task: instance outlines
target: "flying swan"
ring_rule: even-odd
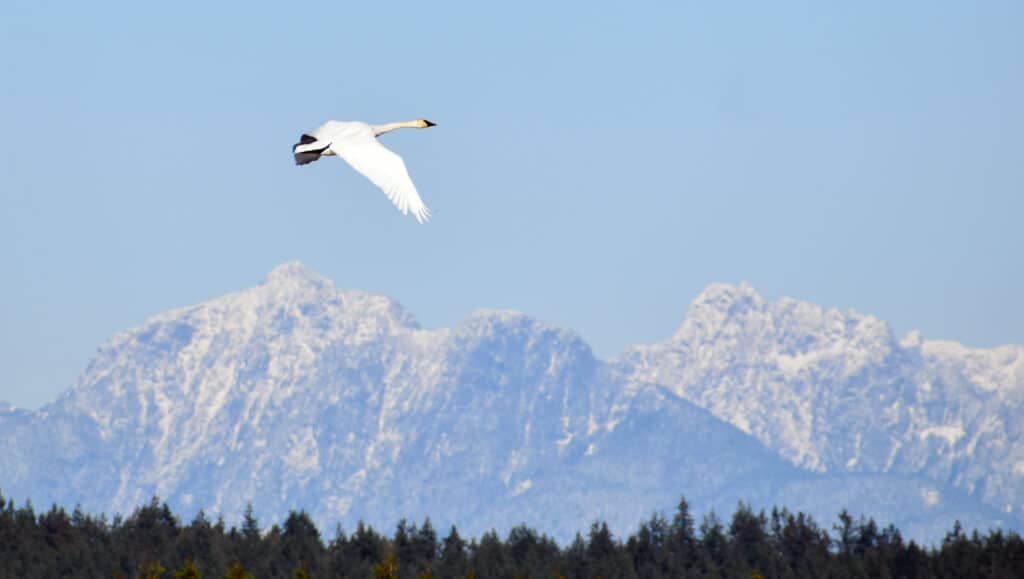
[[[424,119],[417,120],[376,125],[355,121],[329,121],[317,128],[301,135],[300,141],[292,147],[296,165],[305,165],[317,160],[322,156],[337,155],[381,189],[398,209],[404,214],[412,213],[420,224],[429,220],[431,213],[418,194],[401,157],[379,143],[375,137],[400,128],[428,128],[436,124]]]

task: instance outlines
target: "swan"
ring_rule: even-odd
[[[329,121],[315,129],[302,134],[299,142],[292,147],[296,165],[305,165],[317,160],[321,157],[335,155],[340,157],[382,190],[397,208],[404,214],[411,212],[420,224],[429,220],[431,213],[421,199],[401,157],[379,143],[376,138],[384,133],[403,128],[425,128],[437,125],[425,119],[374,125],[357,121]]]

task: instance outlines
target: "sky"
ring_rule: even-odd
[[[750,282],[766,298],[790,297],[879,316],[899,334],[919,328],[926,338],[953,339],[978,348],[1024,341],[1024,2],[867,2],[461,3],[61,2],[6,0],[0,10],[0,401],[37,409],[70,386],[106,338],[163,311],[256,285],[279,263],[298,259],[344,287],[396,297],[427,328],[451,326],[478,307],[511,308],[575,330],[606,358],[631,344],[661,341],[673,333],[690,302],[711,282]],[[300,134],[331,118],[379,123],[420,117],[438,123],[434,129],[388,133],[381,141],[402,156],[434,218],[427,226],[397,212],[371,184],[335,158],[296,168],[289,150]]]

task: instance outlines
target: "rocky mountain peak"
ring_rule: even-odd
[[[305,284],[322,285],[326,283],[333,284],[330,280],[326,278],[308,266],[299,261],[289,261],[281,264],[275,267],[268,273],[264,283],[271,284],[289,285],[296,284]]]
[[[817,350],[834,350],[837,354],[847,346],[860,349],[890,350],[899,345],[887,323],[877,318],[852,310],[842,312],[836,309],[827,309],[815,304],[783,296],[775,301],[767,301],[747,282],[737,286],[726,284],[710,284],[691,304],[682,322],[670,342],[676,343],[728,341],[742,334],[744,338],[736,345],[762,355],[765,351],[761,346],[768,345],[770,350],[790,354],[799,354]]]

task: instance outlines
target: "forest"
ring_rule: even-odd
[[[417,525],[401,519],[389,536],[361,522],[348,532],[339,526],[328,541],[305,511],[292,511],[283,523],[263,528],[248,507],[239,526],[227,526],[221,517],[212,521],[202,510],[187,524],[156,497],[125,517],[87,514],[77,507],[70,514],[58,505],[37,513],[30,501],[20,506],[0,495],[0,578],[215,578],[238,579],[287,578],[566,578],[688,578],[907,578],[1024,577],[1024,541],[1013,531],[966,532],[957,521],[938,545],[922,546],[903,538],[899,530],[843,511],[827,529],[803,514],[782,508],[756,512],[742,502],[727,521],[707,512],[697,524],[684,497],[670,516],[655,513],[626,538],[615,537],[604,522],[594,522],[567,545],[558,545],[552,538],[524,524],[501,536],[493,530],[473,538],[462,537],[455,526],[439,534],[428,518]]]

